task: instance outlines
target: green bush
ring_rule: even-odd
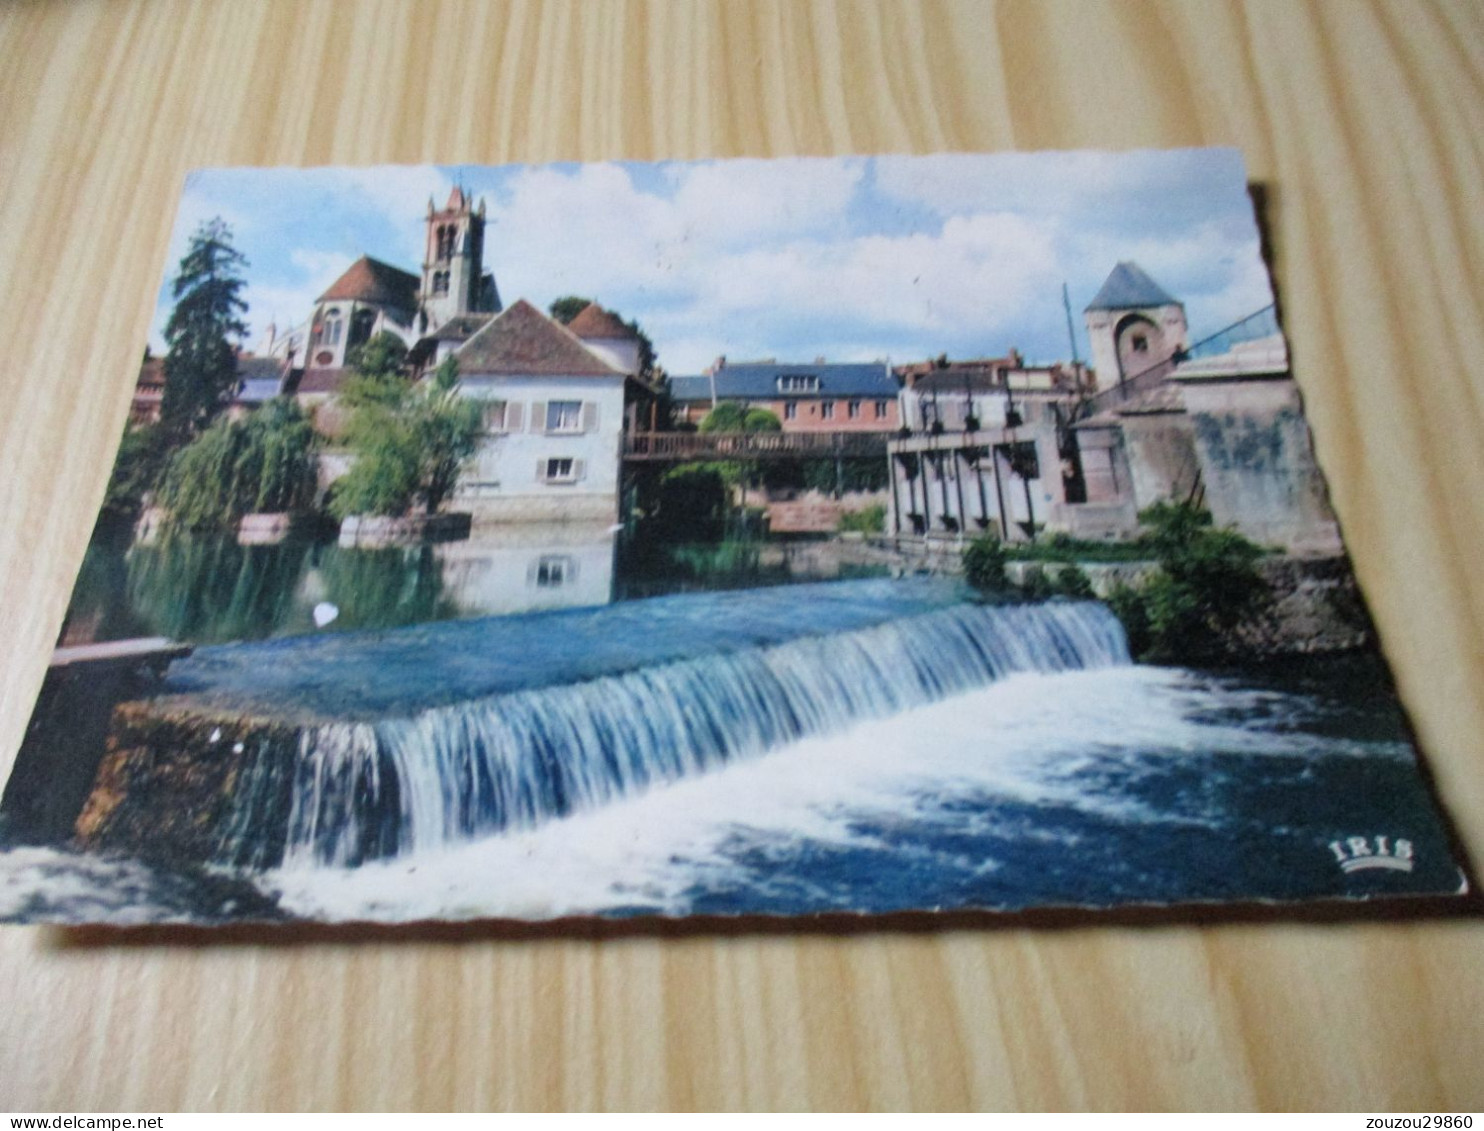
[[[1123,625],[1128,642],[1130,654],[1137,658],[1141,657],[1148,651],[1150,644],[1150,633],[1147,607],[1141,591],[1120,582],[1108,594],[1106,602],[1114,614]]]
[[[1023,595],[1030,599],[1039,601],[1048,599],[1058,593],[1058,586],[1047,575],[1043,567],[1037,565],[1027,567],[1023,576],[1023,581],[1021,588]]]
[[[987,535],[974,539],[964,550],[962,557],[966,579],[972,586],[983,591],[1003,590],[1006,586],[1005,567],[1007,558],[1005,546],[998,538]]]
[[[146,494],[155,488],[170,458],[164,430],[156,424],[129,428],[122,437],[101,511],[103,515],[120,516],[132,520],[142,507]]]
[[[1214,529],[1210,513],[1188,503],[1161,503],[1140,512],[1140,521],[1147,529],[1146,541],[1155,550],[1160,572],[1138,591],[1119,590],[1108,601],[1124,623],[1134,655],[1156,662],[1198,662],[1217,658],[1226,650],[1231,631],[1258,614],[1269,599],[1269,587],[1256,566],[1265,551],[1232,529]]]
[[[659,481],[652,520],[660,536],[667,540],[707,540],[719,537],[723,529],[729,506],[729,489],[726,469],[717,463],[689,463],[679,465],[664,472]]]
[[[1095,599],[1096,595],[1090,579],[1084,570],[1076,565],[1067,565],[1057,574],[1055,582],[1057,591],[1061,594],[1074,599]]]
[[[874,504],[861,510],[842,514],[839,519],[838,530],[842,532],[853,532],[867,534],[880,533],[885,530],[886,507],[880,504]]]

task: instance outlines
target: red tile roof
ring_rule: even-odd
[[[164,359],[160,357],[152,357],[142,362],[136,384],[139,388],[152,388],[164,386]]]
[[[594,354],[570,331],[545,315],[522,299],[494,318],[456,352],[461,375],[558,376],[622,376],[621,372]]]
[[[409,311],[416,309],[420,282],[419,277],[367,256],[362,256],[318,298],[317,302],[340,301],[358,301],[394,307]]]
[[[587,306],[574,317],[567,327],[573,334],[582,339],[637,340],[638,334],[613,314],[594,302]]]

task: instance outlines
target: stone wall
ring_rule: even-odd
[[[1272,602],[1259,621],[1242,627],[1235,635],[1231,645],[1236,652],[1251,655],[1313,654],[1346,651],[1364,647],[1373,642],[1373,628],[1347,556],[1340,555],[1321,557],[1276,557],[1265,560],[1259,567],[1272,589]]]
[[[1191,380],[1183,382],[1183,395],[1194,429],[1196,446],[1201,462],[1206,501],[1217,526],[1233,526],[1254,541],[1300,553],[1335,554],[1342,551],[1338,527],[1329,505],[1327,487],[1316,462],[1297,387],[1290,378],[1264,380]]]

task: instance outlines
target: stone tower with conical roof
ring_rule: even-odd
[[[1184,307],[1135,263],[1127,261],[1118,263],[1084,312],[1098,388],[1106,389],[1152,369],[1166,365],[1178,349],[1186,347],[1188,332]]]
[[[493,274],[484,272],[483,260],[486,220],[484,200],[480,200],[476,209],[461,187],[455,186],[443,209],[436,209],[431,198],[428,203],[425,252],[422,267],[419,333],[431,333],[451,318],[472,313],[499,312],[500,304]]]

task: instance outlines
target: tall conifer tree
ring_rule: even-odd
[[[239,295],[245,283],[241,273],[248,261],[233,245],[230,227],[219,217],[201,224],[193,235],[173,281],[174,308],[164,332],[169,349],[164,363],[165,377],[162,406],[162,423],[172,445],[183,443],[200,431],[228,404],[237,386],[237,349],[248,328],[240,317],[248,307]]]

